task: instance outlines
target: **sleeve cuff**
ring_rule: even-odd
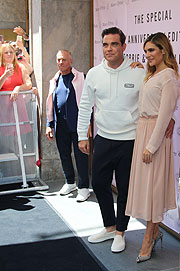
[[[78,135],[78,141],[87,140],[88,140],[88,137],[86,136],[82,136]]]
[[[156,148],[149,144],[146,146],[146,149],[153,154],[156,152]]]

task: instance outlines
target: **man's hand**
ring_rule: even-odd
[[[17,27],[15,27],[13,31],[15,33],[18,35],[22,36],[25,35],[25,31],[19,26]]]
[[[17,47],[21,49],[22,51],[24,47],[23,42],[22,42],[18,40],[16,40],[16,43]]]
[[[173,133],[174,129],[175,121],[174,119],[171,119],[166,130],[165,134],[166,138],[170,138],[171,140]]]
[[[82,150],[80,151],[86,154],[89,154],[89,141],[87,140],[81,140],[82,141],[79,141],[78,145],[80,150]]]
[[[18,26],[14,28],[13,32],[16,33],[16,34],[21,36],[25,39],[29,39],[29,35],[19,26]]]
[[[53,128],[49,127],[46,127],[46,134],[47,138],[51,141],[53,141],[54,137],[54,135],[53,137],[54,132]]]
[[[146,148],[143,153],[142,159],[144,163],[148,164],[152,162],[152,154],[153,153],[149,152]]]

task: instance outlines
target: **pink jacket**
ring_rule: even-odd
[[[60,71],[58,71],[55,75],[50,81],[49,92],[46,103],[46,111],[48,123],[49,122],[53,121],[53,93],[56,87],[56,82],[60,74]],[[77,71],[75,68],[72,68],[72,72],[74,75],[74,77],[72,81],[73,86],[75,90],[77,105],[79,107],[80,100],[84,83],[84,73],[82,72]]]

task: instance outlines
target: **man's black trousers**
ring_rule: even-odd
[[[60,156],[65,177],[68,184],[73,184],[75,181],[75,176],[72,159],[71,152],[72,154],[72,143],[73,145],[74,153],[76,164],[78,175],[78,187],[79,189],[84,188],[89,188],[88,164],[88,155],[85,154],[80,151],[78,147],[78,137],[77,132],[71,132],[68,127],[67,124],[66,120],[62,118],[58,118],[56,130],[56,141]]]
[[[106,227],[116,225],[116,229],[119,231],[126,231],[129,220],[129,216],[125,216],[125,211],[128,192],[129,180],[131,164],[134,142],[134,140],[115,140],[107,139],[97,135],[94,141],[93,161],[92,166],[92,186],[97,198],[100,208],[105,228]],[[118,190],[117,205],[117,215],[115,215],[113,196],[111,187],[112,183],[113,175],[113,171],[115,174],[116,185]]]

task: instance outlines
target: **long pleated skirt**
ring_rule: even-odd
[[[129,188],[127,203],[126,208],[126,215],[132,216],[132,217],[144,219],[146,221],[152,221],[153,223],[157,223],[163,220],[163,216],[166,211],[176,208],[175,191],[174,164],[172,139],[164,138],[160,147],[153,155],[152,162],[148,164],[143,163],[142,158],[143,151],[144,151],[150,138],[156,123],[157,118],[140,118],[138,124],[131,168]]]

